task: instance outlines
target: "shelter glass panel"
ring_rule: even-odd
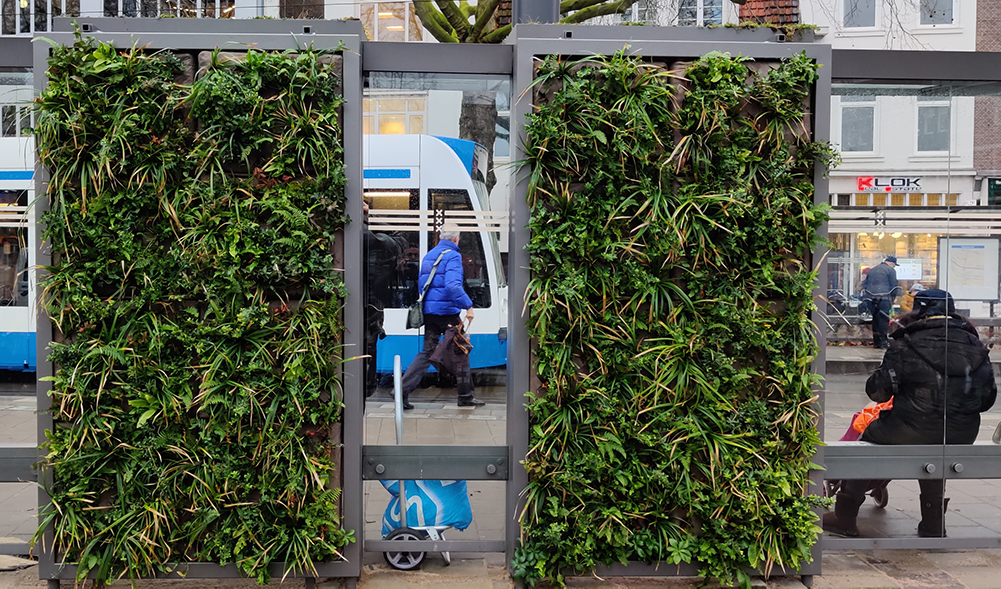
[[[984,465],[1001,457],[1001,447],[993,442],[1001,413],[995,405],[995,324],[1001,326],[999,298],[999,251],[1001,247],[1001,210],[990,201],[990,184],[978,170],[988,170],[1001,156],[1001,139],[984,131],[1001,119],[1001,99],[997,85],[956,83],[868,84],[834,82],[832,101],[832,130],[844,129],[845,104],[874,103],[873,151],[860,153],[841,145],[842,164],[831,173],[829,237],[832,247],[825,260],[827,285],[825,309],[826,378],[824,388],[825,461],[830,467],[825,491],[836,496],[839,506],[828,517],[829,528],[846,532],[845,520],[850,518],[863,538],[951,537],[996,538],[1001,528],[983,515],[997,508],[998,474]]]
[[[510,80],[505,76],[488,76],[371,72],[365,78],[366,111],[374,118],[365,126],[364,165],[364,195],[367,207],[368,345],[366,432],[380,444],[396,444],[377,432],[395,432],[394,361],[399,356],[401,401],[415,408],[403,412],[403,423],[422,435],[407,439],[406,444],[487,446],[505,443],[508,300],[506,277],[509,150],[496,129],[510,127]],[[417,304],[423,308],[425,323],[419,330],[406,328],[409,307]],[[446,330],[461,322],[469,341],[451,339]],[[445,251],[426,295],[421,293],[441,251]],[[470,394],[479,404],[468,405]]]

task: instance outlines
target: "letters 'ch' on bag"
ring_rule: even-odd
[[[406,323],[406,329],[415,329],[424,326],[424,317],[423,308],[424,300],[430,287],[432,281],[436,273],[437,268],[447,250],[443,250],[438,257],[433,265],[426,283],[417,301],[409,307]]]

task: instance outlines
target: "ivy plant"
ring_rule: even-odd
[[[36,138],[39,162],[49,171],[49,210],[40,221],[53,258],[43,283],[43,302],[57,334],[51,346],[53,429],[46,434],[44,466],[52,472],[51,503],[41,512],[37,540],[48,527],[61,561],[78,565],[78,580],[92,576],[100,584],[116,578],[153,576],[185,561],[235,563],[243,573],[266,583],[272,562],[284,562],[288,570],[311,572],[316,562],[335,560],[354,534],[341,526],[334,454],[341,441],[328,435],[341,416],[342,302],[346,293],[331,250],[344,225],[344,177],[339,110],[342,103],[334,53],[308,49],[282,53],[250,51],[241,59],[224,63],[218,56],[191,86],[176,82],[183,64],[176,54],[111,46],[78,36],[72,46],[52,45],[47,87],[36,100]]]
[[[815,275],[810,257],[827,214],[814,200],[814,171],[836,163],[830,145],[812,140],[808,105],[818,66],[804,55],[768,64],[716,52],[673,69],[623,53],[569,60],[549,56],[538,64],[526,145],[529,180],[531,281],[526,295],[539,386],[529,394],[531,448],[524,462],[530,478],[521,515],[522,543],[511,566],[516,576],[533,584],[541,578],[562,586],[566,575],[586,574],[601,564],[632,561],[699,564],[702,575],[749,587],[748,570],[794,569],[808,561],[818,532],[814,510],[823,500],[810,494],[808,473],[818,437],[812,364],[817,348],[810,316]]]

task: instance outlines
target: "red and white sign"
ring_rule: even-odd
[[[924,192],[920,184],[921,177],[888,177],[866,176],[859,176],[857,179],[857,192]]]

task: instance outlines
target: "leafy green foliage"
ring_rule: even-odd
[[[826,212],[813,202],[813,173],[836,159],[828,145],[810,139],[807,106],[817,66],[803,55],[764,67],[714,51],[677,73],[622,53],[568,62],[551,56],[539,65],[534,91],[537,110],[530,118],[526,151],[531,173],[528,195],[531,211],[531,273],[528,301],[540,388],[530,395],[531,443],[524,465],[530,476],[521,521],[524,541],[511,566],[517,576],[531,583],[544,578],[561,585],[565,574],[582,574],[598,565],[632,560],[700,563],[703,575],[748,586],[745,568],[797,567],[808,560],[819,529],[813,509],[822,500],[808,493],[810,463],[818,438],[811,367],[817,349],[809,316],[815,279],[809,259]]]
[[[331,54],[310,50],[293,53],[248,52],[244,60],[213,64],[191,87],[174,82],[182,66],[174,54],[124,50],[79,38],[73,46],[54,46],[49,61],[49,85],[36,102],[39,161],[50,171],[50,210],[41,221],[54,258],[44,283],[44,303],[60,335],[51,347],[53,430],[47,434],[45,465],[53,471],[52,504],[42,513],[38,538],[49,524],[62,560],[79,564],[78,579],[93,574],[101,582],[122,576],[150,576],[184,560],[235,563],[246,574],[266,583],[272,562],[285,562],[290,570],[309,571],[315,562],[337,559],[353,533],[341,528],[333,453],[340,441],[328,438],[341,413],[340,350],[344,288],[331,248],[344,223],[344,175],[338,110],[342,102]]]

